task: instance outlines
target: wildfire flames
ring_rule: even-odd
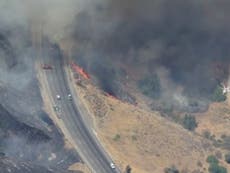
[[[71,67],[74,71],[75,72],[82,76],[83,78],[88,80],[89,78],[90,80],[90,75],[82,68],[75,63],[73,62],[70,63]],[[116,100],[122,101],[122,100],[117,97],[111,93],[105,92],[105,96],[109,97]],[[131,105],[137,106],[137,102],[136,102]],[[127,103],[129,102],[124,101],[122,102]]]
[[[90,79],[90,75],[86,72],[84,72],[86,71],[75,63],[73,61],[71,64],[72,69],[77,73],[78,73],[86,79]]]

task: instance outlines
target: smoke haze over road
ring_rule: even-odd
[[[0,2],[0,31],[7,39],[14,52],[10,56],[14,56],[18,59],[11,62],[25,62],[25,66],[32,66],[29,59],[33,53],[30,43],[30,32],[31,26],[35,23],[41,23],[35,27],[41,27],[44,33],[50,40],[55,41],[71,38],[76,43],[73,47],[72,54],[78,61],[97,77],[100,85],[110,90],[114,90],[117,70],[121,67],[117,67],[114,62],[119,62],[134,68],[137,66],[142,67],[141,71],[147,74],[157,74],[161,79],[161,83],[168,83],[168,86],[163,86],[165,95],[171,98],[179,86],[185,89],[177,94],[184,96],[196,95],[206,98],[210,96],[217,84],[228,79],[228,65],[230,61],[228,46],[230,42],[230,35],[228,18],[230,11],[228,8],[230,2],[226,0],[216,1],[210,0],[206,1],[160,0],[121,0],[98,0],[94,1],[72,0],[65,1],[59,0],[40,1],[30,0],[6,0]],[[21,83],[28,83],[30,68],[22,68],[27,70],[24,77],[19,77],[28,79]],[[18,78],[7,72],[7,79],[12,76],[13,82]],[[6,75],[2,70],[0,78],[6,80]],[[15,75],[21,74],[16,71]],[[108,74],[104,75],[105,70]]]

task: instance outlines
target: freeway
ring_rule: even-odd
[[[47,82],[45,83],[47,84],[46,88],[48,88],[51,99],[54,100],[56,105],[60,108],[60,112],[57,112],[58,116],[63,122],[70,135],[73,140],[74,144],[77,146],[78,152],[84,161],[94,173],[118,173],[120,172],[118,168],[113,169],[110,165],[112,161],[108,156],[102,147],[99,142],[90,129],[89,125],[85,122],[79,110],[80,108],[76,101],[76,96],[72,94],[74,99],[72,101],[68,99],[68,94],[71,94],[70,86],[67,80],[67,74],[65,73],[63,59],[62,55],[58,47],[53,47],[50,51],[49,48],[44,48],[44,52],[52,52],[39,57],[39,61],[45,64],[52,64],[54,70],[43,70],[43,72]],[[60,100],[57,100],[56,97],[58,95],[62,96]]]

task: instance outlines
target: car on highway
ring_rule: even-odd
[[[61,119],[61,114],[58,113],[57,115],[58,119]]]
[[[45,64],[41,65],[42,69],[47,70],[52,70],[54,68],[50,65],[48,64]]]
[[[57,100],[61,100],[61,96],[60,95],[56,95]]]
[[[57,105],[55,105],[53,106],[54,110],[54,111],[58,112],[60,109]]]
[[[111,162],[110,165],[111,168],[114,169],[116,168],[114,163]]]
[[[68,100],[72,100],[72,95],[70,94],[68,94]]]

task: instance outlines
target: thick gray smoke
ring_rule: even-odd
[[[70,0],[66,1],[60,0],[43,0],[39,1],[35,0],[1,0],[0,3],[0,113],[3,117],[1,120],[0,134],[4,134],[4,136],[0,135],[1,141],[0,143],[4,143],[3,147],[0,152],[4,152],[7,156],[26,161],[30,160],[42,165],[47,166],[66,167],[75,160],[76,156],[73,156],[64,149],[62,138],[53,127],[53,125],[47,123],[48,116],[42,112],[42,101],[37,82],[35,69],[36,48],[33,43],[37,41],[37,37],[38,33],[44,37],[48,38],[53,41],[57,41],[67,36],[71,29],[67,27],[71,22],[73,18],[83,6],[87,2]],[[32,133],[38,131],[46,136],[47,131],[45,130],[48,126],[52,131],[52,139],[43,141],[42,138],[37,140],[35,138],[38,133]],[[19,135],[14,135],[10,133],[10,126],[16,129],[16,133],[23,133]],[[17,124],[11,121],[3,121],[8,118],[15,119],[17,116]],[[55,153],[55,158],[51,158],[51,153]],[[25,122],[26,125],[20,126],[20,122]],[[4,125],[6,130],[6,136],[3,132]],[[10,113],[6,114],[3,110],[6,109]],[[31,133],[31,139],[26,136]],[[32,126],[35,128],[28,128]],[[42,131],[36,129],[42,129]]]
[[[113,69],[117,67],[115,62],[119,62],[126,65],[127,69],[136,68],[147,74],[157,74],[161,77],[162,85],[167,82],[168,86],[162,86],[167,99],[175,98],[181,101],[180,98],[184,98],[192,96],[209,99],[211,94],[218,84],[227,79],[230,60],[230,52],[228,47],[230,42],[230,26],[228,17],[230,14],[230,2],[227,0],[216,1],[212,0],[204,1],[197,0],[191,1],[177,0],[173,1],[169,0],[117,0],[115,1],[111,0],[106,3],[100,3],[89,10],[84,11],[78,14],[76,18],[74,37],[79,43],[76,49],[76,59],[96,74],[102,73],[95,73],[95,69],[98,63],[94,64],[100,59],[99,69],[105,68],[110,69],[114,77]],[[109,83],[113,85],[115,78],[107,74],[98,75],[99,81],[107,81],[101,85]],[[178,87],[184,88],[178,92]],[[112,69],[110,64],[114,65]]]
[[[36,50],[34,42],[38,41],[39,33],[43,37],[48,37],[51,41],[55,42],[67,37],[71,31],[72,27],[69,27],[72,22],[74,17],[79,13],[80,9],[83,9],[89,1],[77,0],[79,1],[71,0],[66,1],[58,0],[48,0],[50,1],[43,0],[39,1],[33,0],[0,0],[0,93],[5,94],[1,91],[3,88],[8,90],[10,94],[12,89],[20,95],[28,100],[35,100],[30,102],[31,106],[24,107],[25,113],[28,107],[34,109],[33,105],[40,105],[39,100],[34,97],[31,93],[37,93],[38,88],[34,87],[36,82],[36,74],[34,69],[34,65],[36,56]],[[2,97],[1,97],[0,103],[7,99]],[[11,105],[18,105],[17,103],[11,103]],[[14,98],[11,102],[18,99]]]
[[[0,32],[7,33],[7,38],[14,51],[10,56],[17,56],[17,61],[7,60],[6,64],[11,66],[20,61],[23,67],[30,67],[32,62],[28,63],[33,55],[33,51],[30,46],[31,34],[35,31],[42,30],[43,34],[47,36],[53,41],[71,38],[76,44],[74,51],[76,59],[97,77],[103,89],[110,91],[111,93],[115,92],[117,77],[124,74],[129,73],[129,68],[121,68],[114,64],[122,64],[134,69],[138,66],[138,70],[145,74],[157,74],[161,79],[162,85],[168,82],[168,86],[162,86],[164,93],[164,97],[169,98],[173,95],[179,86],[183,88],[175,98],[193,95],[209,98],[217,84],[227,79],[228,74],[229,54],[228,46],[229,44],[229,24],[228,19],[230,2],[227,0],[216,1],[212,0],[203,1],[163,0],[116,0],[98,0],[94,1],[72,0],[65,1],[59,0],[40,1],[30,0],[4,0],[0,2]],[[28,74],[32,74],[29,68],[19,68],[29,70],[24,73],[16,68],[14,72],[1,71],[0,80],[15,85],[15,83],[21,82],[20,86],[25,87],[31,78]],[[1,51],[1,58],[2,60],[6,53]],[[19,81],[17,75],[21,75]]]

